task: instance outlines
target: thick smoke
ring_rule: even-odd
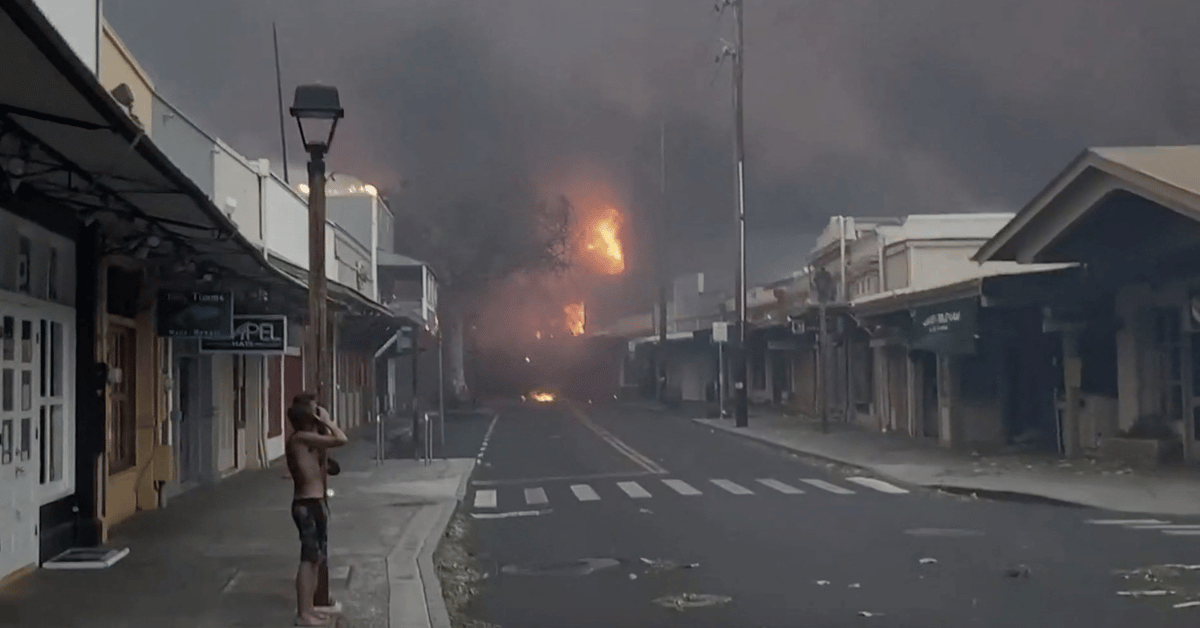
[[[313,0],[162,2],[158,0],[105,0],[109,17],[169,98],[248,155],[278,155],[270,26],[279,22],[286,86],[319,79],[342,87],[349,114],[332,157],[334,167],[402,192],[396,202],[407,211],[430,211],[461,189],[482,189],[516,175],[551,189],[585,169],[627,205],[628,281],[598,286],[614,313],[644,304],[650,296],[650,213],[658,210],[658,133],[660,118],[667,117],[671,271],[729,269],[732,259],[733,171],[728,67],[714,66],[720,38],[730,39],[730,20],[713,15],[711,0],[610,0],[602,2],[551,0],[372,0],[337,6]],[[845,1],[746,0],[746,110],[750,265],[762,275],[783,272],[803,258],[814,234],[832,214],[868,215],[1018,209],[1084,146],[1188,142],[1200,135],[1200,50],[1194,46],[1194,24],[1200,23],[1200,4],[1167,0]]]

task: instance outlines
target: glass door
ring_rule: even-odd
[[[39,511],[35,495],[41,455],[37,421],[36,386],[38,379],[41,341],[37,321],[32,313],[24,309],[0,304],[0,577],[37,561],[39,544],[37,540]]]

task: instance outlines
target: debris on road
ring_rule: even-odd
[[[653,514],[653,511],[649,509],[645,508],[641,508],[640,507],[639,512],[645,514]]]
[[[938,563],[937,559],[929,557],[919,559],[919,563],[923,565],[934,564]]]
[[[1028,566],[1022,564],[1015,567],[1010,568],[1005,571],[1005,576],[1011,578],[1028,578],[1032,572]]]
[[[681,563],[668,559],[651,559],[643,557],[639,559],[650,568],[647,573],[653,573],[683,569],[694,569],[700,567],[699,563]]]
[[[660,597],[653,600],[655,604],[679,611],[689,608],[695,608],[713,606],[727,603],[733,600],[731,597],[722,595],[687,593],[683,593]]]
[[[1119,591],[1116,595],[1130,597],[1152,597],[1172,595],[1176,592],[1163,589],[1153,589],[1150,590]]]
[[[860,583],[853,583],[849,585],[848,584],[848,588],[856,589],[861,588],[861,587]]]
[[[635,580],[638,578],[637,574],[633,573],[629,573],[628,576],[630,580]]]
[[[477,582],[487,578],[488,574],[479,572],[476,558],[465,549],[470,530],[467,521],[460,516],[455,518],[448,527],[441,542],[434,555],[435,566],[453,628],[497,628],[492,624],[474,619],[466,615],[465,610],[471,599],[479,593]]]
[[[818,580],[817,579],[816,584],[820,586],[826,586],[832,583],[829,582],[831,581],[825,580]]]
[[[506,565],[501,568],[501,572],[509,575],[532,576],[585,576],[600,570],[614,567],[619,565],[621,561],[611,558],[585,558],[579,560],[560,563],[527,566],[519,565]]]
[[[877,613],[866,611],[861,611],[858,614],[859,616],[868,618],[873,617],[880,617],[884,615],[881,613]]]

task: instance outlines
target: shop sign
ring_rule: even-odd
[[[170,338],[227,338],[233,334],[233,313],[234,299],[231,292],[170,291],[163,290],[158,292],[156,308],[156,328],[159,336]]]
[[[974,353],[977,336],[978,298],[970,298],[952,301],[930,306],[915,308],[912,313],[912,326],[909,339],[911,348],[945,354],[953,354]]]
[[[223,353],[282,354],[286,352],[288,346],[287,339],[287,317],[283,315],[234,315],[233,320],[233,333],[225,338],[201,338],[200,347],[201,352]]]

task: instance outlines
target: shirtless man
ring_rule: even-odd
[[[327,524],[325,462],[327,449],[343,446],[348,442],[347,435],[330,419],[326,410],[318,406],[314,395],[305,393],[297,396],[287,414],[294,431],[286,442],[286,456],[289,472],[294,481],[294,495],[291,510],[293,519],[298,529],[301,543],[301,556],[296,581],[298,626],[326,626],[329,618],[314,608],[314,596],[317,584],[319,566],[327,560]]]

